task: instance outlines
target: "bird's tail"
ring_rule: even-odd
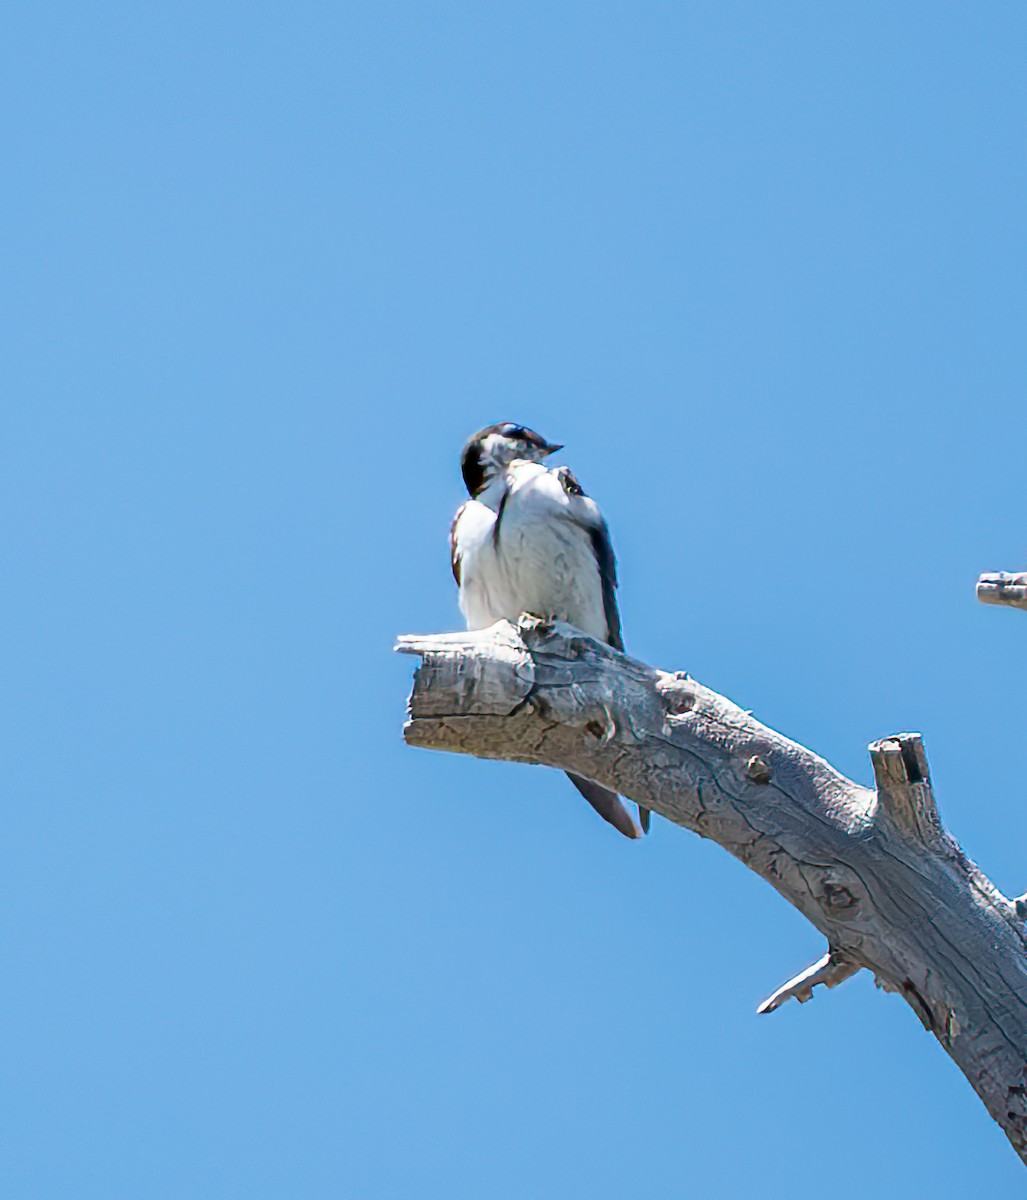
[[[611,791],[583,777],[567,772],[568,777],[578,791],[602,817],[629,838],[639,838],[643,833],[648,832],[650,815],[649,810],[639,808],[641,832],[617,793]]]

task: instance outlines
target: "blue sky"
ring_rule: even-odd
[[[832,1197],[1011,1195],[1023,1170],[963,1079],[905,1006],[864,979],[759,1019],[756,1003],[823,950],[818,934],[758,879],[712,845],[657,819],[645,844],[627,844],[593,816],[557,773],[407,750],[400,737],[412,663],[390,654],[395,634],[458,626],[445,539],[462,492],[456,455],[467,432],[496,419],[527,421],[552,439],[609,516],[620,561],[625,639],[636,656],[692,674],[868,783],[867,741],[905,728],[923,730],[946,823],[1003,891],[1027,888],[1022,771],[1025,617],[974,602],[979,571],[1027,566],[1023,505],[1027,17],[1021,4],[327,4],[13,5],[4,32],[3,378],[4,619],[3,1196],[12,1198],[435,1198],[785,1197],[829,1177]]]

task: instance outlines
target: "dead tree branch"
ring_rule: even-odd
[[[982,574],[979,578],[976,589],[978,599],[983,603],[999,605],[1023,609],[1027,609],[1027,572],[1014,573],[999,572]]]
[[[873,972],[879,985],[904,997],[921,1021],[958,1065],[1023,1160],[1027,1161],[1027,945],[1023,916],[1027,906],[1003,897],[942,828],[920,735],[900,733],[870,746],[877,790],[851,782],[814,753],[769,729],[725,698],[681,672],[670,674],[645,666],[568,626],[524,617],[516,628],[505,621],[480,632],[401,638],[398,650],[420,655],[404,737],[412,745],[545,765],[583,774],[724,847],[765,879],[823,933],[829,949],[825,957],[776,991],[758,1010],[770,1013],[791,996],[804,1003],[818,982],[831,988],[864,967]]]
[[[762,1014],[772,1012],[788,999],[795,998],[800,1004],[812,999],[814,987],[821,983],[829,989],[845,981],[860,969],[859,965],[848,961],[836,951],[830,951],[819,960],[780,987],[758,1006],[757,1013]]]

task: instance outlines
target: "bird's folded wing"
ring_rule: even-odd
[[[602,817],[629,838],[638,838],[640,833],[631,815],[617,794],[585,778],[568,772],[568,777],[579,792]]]

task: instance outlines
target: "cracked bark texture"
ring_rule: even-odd
[[[942,827],[919,734],[899,734],[870,745],[876,789],[846,779],[818,755],[782,736],[682,672],[667,673],[642,664],[562,623],[550,624],[525,615],[516,627],[504,621],[484,631],[401,638],[397,650],[420,655],[404,735],[410,745],[544,765],[582,774],[723,847],[764,878],[820,930],[829,944],[826,956],[780,987],[759,1008],[768,1013],[790,998],[806,1001],[817,983],[833,987],[862,968],[872,971],[879,986],[901,995],[966,1076],[1023,1161],[1027,1160],[1027,902],[1004,898]]]
[[[979,578],[976,589],[978,599],[983,603],[999,605],[1023,609],[1027,609],[1027,572],[1013,573],[998,572],[982,574]]]

